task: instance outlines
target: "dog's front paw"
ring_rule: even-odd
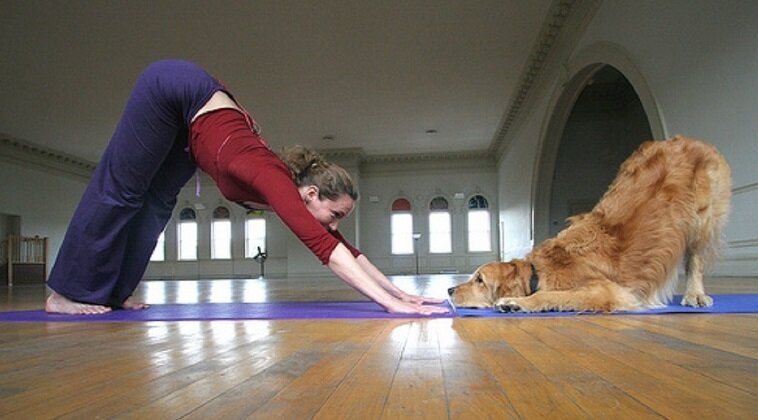
[[[497,311],[505,313],[513,312],[517,312],[522,310],[521,306],[513,299],[501,299],[496,302],[494,306]]]
[[[686,294],[683,298],[681,302],[681,306],[702,307],[711,307],[713,304],[713,300],[710,296],[703,294]]]

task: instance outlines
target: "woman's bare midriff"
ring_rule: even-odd
[[[236,109],[242,111],[238,105],[223,91],[216,91],[211,97],[198,111],[192,118],[193,123],[197,118],[199,116],[205,113],[224,108],[229,108]]]

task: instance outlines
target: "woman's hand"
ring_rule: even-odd
[[[448,313],[450,309],[446,307],[424,305],[424,303],[442,303],[442,300],[433,299],[410,295],[396,287],[363,256],[356,259],[341,242],[332,252],[328,266],[335,274],[348,284],[383,307],[388,313],[431,315]]]
[[[395,298],[407,303],[422,305],[423,304],[436,304],[443,303],[445,299],[434,298],[412,295],[405,292],[396,286],[377,268],[369,261],[365,255],[361,255],[355,260],[373,280]]]
[[[407,314],[412,314],[429,315],[450,313],[449,309],[445,307],[424,305],[397,300],[384,307],[388,313]]]
[[[426,304],[439,304],[444,302],[444,299],[434,298],[421,296],[411,295],[404,292],[400,292],[397,298],[404,302],[421,305]]]

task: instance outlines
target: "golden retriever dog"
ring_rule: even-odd
[[[479,267],[468,281],[448,290],[452,303],[460,307],[494,307],[501,312],[575,311],[599,312],[630,311],[663,306],[671,301],[678,277],[678,264],[685,260],[686,288],[681,304],[696,307],[712,306],[712,299],[704,292],[703,279],[704,270],[715,258],[720,242],[720,233],[727,220],[731,191],[730,167],[723,157],[712,145],[678,136],[670,140],[645,142],[622,165],[616,178],[592,211],[569,218],[569,227],[534,248],[524,259],[489,263]]]

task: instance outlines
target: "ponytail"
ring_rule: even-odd
[[[358,193],[349,174],[342,167],[324,160],[317,151],[298,145],[291,147],[285,147],[279,155],[282,160],[288,167],[292,173],[293,179],[298,187],[307,186],[316,186],[319,190],[319,197],[334,200],[345,194],[354,200],[358,200]]]

